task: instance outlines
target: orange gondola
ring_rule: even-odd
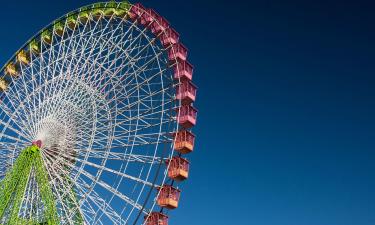
[[[179,152],[183,154],[186,154],[192,152],[194,148],[195,139],[195,135],[189,131],[185,130],[181,131],[180,131],[175,134],[174,149]]]
[[[150,214],[144,217],[145,219],[145,225],[168,225],[168,216],[159,212],[151,212]]]
[[[168,171],[168,177],[176,181],[182,181],[187,179],[189,174],[189,161],[183,158],[174,156],[171,160],[167,161],[168,166],[169,164]]]
[[[157,200],[157,204],[161,207],[163,207],[169,209],[174,209],[178,207],[178,203],[180,198],[180,190],[169,185],[164,185],[164,186],[159,188],[159,194]]]

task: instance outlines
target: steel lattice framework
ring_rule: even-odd
[[[196,88],[191,84],[192,67],[186,60],[186,49],[179,43],[178,34],[155,11],[145,8],[140,4],[133,5],[126,2],[99,3],[83,7],[60,18],[46,27],[23,46],[1,70],[0,87],[1,92],[0,115],[0,224],[33,224],[37,223],[60,224],[166,224],[168,209],[177,207],[173,201],[179,199],[179,190],[173,187],[175,182],[187,178],[188,167],[185,159],[181,158],[181,154],[192,150],[193,140],[181,140],[181,134],[193,136],[189,129],[195,124],[196,110],[191,106]],[[189,85],[192,96],[186,98],[188,90],[183,93],[181,84]],[[177,171],[178,175],[170,175]]]

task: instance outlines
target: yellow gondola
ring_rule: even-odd
[[[16,67],[14,63],[10,63],[6,66],[5,71],[5,73],[8,75],[13,76],[17,76],[18,74],[17,68]]]
[[[25,50],[20,50],[22,51],[18,52],[17,56],[17,60],[19,63],[26,64],[26,65],[30,63],[29,55],[28,54]]]
[[[8,88],[8,83],[4,78],[0,78],[0,91],[6,91]]]

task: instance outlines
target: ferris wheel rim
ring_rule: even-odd
[[[134,223],[136,223],[138,220],[141,214],[144,213],[143,209],[144,209],[151,194],[156,185],[157,182],[156,182],[161,166],[165,160],[162,154],[160,161],[159,158],[157,163],[158,167],[158,171],[156,175],[155,176],[154,180],[151,184],[151,187],[147,195],[148,195],[147,199],[142,205],[142,206]],[[0,71],[4,71],[7,65],[13,60],[15,60],[16,57],[19,52],[30,44],[34,40],[41,36],[44,31],[54,26],[55,22],[54,22],[44,28],[32,38],[19,50],[12,57],[3,67]],[[174,146],[173,148],[174,143],[173,138],[168,148],[171,148],[171,152],[168,156],[168,160],[172,159],[172,157],[174,154]],[[60,18],[67,19],[69,15],[70,16],[82,12],[81,9],[78,9]],[[152,211],[156,204],[156,201],[154,201],[152,206],[149,211],[146,211],[145,214],[147,215]],[[159,187],[163,186],[166,181],[167,177],[165,173],[162,183],[157,187]],[[136,202],[137,203],[139,198],[143,191],[146,185],[147,184],[143,183],[142,191],[140,192]],[[178,131],[181,124],[177,123],[176,123],[174,131]],[[173,100],[177,102],[177,107],[178,107],[182,104],[180,100]],[[29,140],[32,138],[23,138],[26,139],[23,143],[29,142],[34,140]],[[164,145],[164,149],[163,152],[166,152],[167,145]],[[156,149],[155,152],[154,156],[152,163],[152,165],[156,158],[155,159]],[[113,194],[109,203],[111,203],[113,198],[115,198]],[[106,164],[107,157],[106,159],[105,157],[104,164],[103,163],[102,166]],[[167,171],[170,165],[168,163],[168,165],[165,171]],[[179,77],[178,79],[178,83],[182,82],[181,81]],[[151,165],[149,171],[148,175],[150,173],[152,166]],[[133,25],[137,23],[137,21],[133,21]],[[116,191],[120,184],[119,182],[116,188]],[[122,175],[120,179],[121,181],[124,177]],[[159,196],[160,192],[158,192],[156,198]],[[136,208],[133,204],[133,208],[132,211]],[[144,31],[148,28],[146,27],[147,28],[143,28],[143,32]],[[100,212],[103,216],[104,211]],[[0,113],[0,117],[2,115],[3,111]],[[168,123],[171,123],[172,120],[169,120]],[[160,132],[159,135],[158,140],[159,142],[160,136]],[[98,174],[97,179],[99,179],[100,175],[99,175]],[[86,194],[88,195],[92,192],[90,190],[90,192]],[[76,174],[76,176],[76,182],[78,179]],[[130,163],[128,159],[127,164]],[[27,97],[23,100],[26,101]],[[81,169],[83,165],[84,164],[81,164]],[[93,185],[96,186],[97,182]],[[135,5],[131,5],[132,8]],[[34,133],[35,135],[35,131],[31,131]],[[4,132],[2,132],[2,135],[4,135]],[[100,172],[100,174],[103,170],[103,168]],[[147,179],[145,180],[148,180],[148,176],[147,174]],[[99,220],[101,216],[99,216],[98,220]],[[125,19],[122,19],[122,23],[123,21]],[[177,119],[179,115],[179,111],[178,114]],[[8,124],[9,122],[11,120],[8,120]],[[130,216],[129,214],[128,218],[128,220]],[[65,26],[64,30],[67,27]],[[162,98],[163,100],[164,102],[164,98]],[[162,105],[163,109],[164,105]],[[16,126],[20,126],[18,125],[16,124]],[[18,144],[18,140],[16,143]],[[157,141],[157,145],[159,144]],[[173,182],[172,180],[172,184],[173,186]],[[121,216],[123,212],[122,212],[120,216]],[[31,136],[30,133],[29,136]],[[44,162],[47,163],[47,161]],[[107,3],[102,3],[105,4]],[[112,15],[111,18],[112,20]],[[164,91],[163,94],[164,96]],[[14,156],[16,155],[15,153]],[[108,153],[107,156],[108,158]]]

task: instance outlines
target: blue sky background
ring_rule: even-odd
[[[362,1],[275,1],[214,1],[191,0],[157,1],[143,0],[144,5],[154,8],[167,18],[180,33],[183,41],[190,49],[190,60],[195,66],[194,81],[200,86],[197,105],[200,111],[198,125],[195,130],[198,135],[196,150],[190,157],[192,162],[191,177],[184,186],[180,208],[172,213],[170,223],[178,225],[233,225],[237,224],[258,225],[375,225],[375,67],[375,23],[374,5]],[[46,24],[67,12],[94,1],[72,0],[48,1],[44,0],[26,1],[2,1],[1,24],[0,63],[4,63],[27,40]]]

